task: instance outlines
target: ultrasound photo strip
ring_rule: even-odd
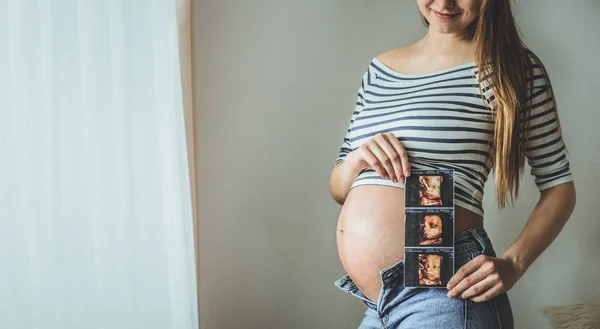
[[[443,170],[412,170],[411,175],[406,179],[405,190],[405,256],[404,283],[406,287],[444,288],[454,273],[454,170]]]

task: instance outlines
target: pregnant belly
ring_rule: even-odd
[[[376,304],[381,286],[380,270],[397,262],[403,258],[404,254],[404,189],[400,188],[380,185],[361,185],[351,189],[340,212],[337,230],[337,244],[339,256],[345,270],[360,290]]]
[[[346,272],[365,296],[375,303],[377,303],[381,286],[380,271],[400,261],[404,256],[404,189],[400,188],[380,185],[360,185],[351,189],[340,212],[338,220],[336,238],[339,257]],[[482,227],[482,218],[466,209],[455,207],[455,234],[471,227]]]

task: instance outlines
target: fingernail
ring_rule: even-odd
[[[451,292],[448,292],[447,297],[452,298],[453,296]]]
[[[407,170],[405,171],[404,172],[404,173],[406,177],[410,176],[410,172]]]

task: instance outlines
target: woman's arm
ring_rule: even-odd
[[[365,89],[368,79],[369,69],[367,68],[363,74],[360,86],[358,89],[354,111],[352,113],[348,124],[348,128],[345,134],[332,170],[329,181],[329,190],[332,197],[338,204],[343,205],[352,184],[359,174],[361,170],[355,168],[353,161],[347,161],[350,154],[354,154],[351,141],[352,137],[352,130],[355,120],[364,108]]]
[[[448,297],[460,296],[477,302],[487,300],[510,289],[529,267],[557,236],[572,213],[576,202],[575,188],[565,145],[562,137],[557,109],[551,82],[541,61],[532,54],[529,58],[533,73],[529,79],[533,87],[528,89],[531,106],[527,106],[526,120],[521,121],[526,157],[536,184],[541,193],[540,198],[518,238],[500,257],[478,256],[457,271],[448,284]]]
[[[344,156],[344,160],[340,160],[335,166],[330,177],[330,193],[336,202],[343,205],[352,185],[362,170],[371,168],[377,172],[380,176],[395,182],[405,183],[405,177],[409,177],[411,171],[407,153],[403,146],[393,133],[378,133],[356,149],[348,153]]]
[[[382,177],[397,182],[404,183],[404,176],[410,176],[410,167],[407,154],[400,142],[393,133],[379,133],[358,147],[351,142],[354,136],[353,129],[355,121],[365,106],[365,91],[368,86],[369,68],[363,75],[360,87],[358,89],[355,108],[350,118],[349,126],[341,144],[337,158],[329,180],[330,195],[338,204],[343,205],[352,185],[363,169],[373,169]]]
[[[572,213],[576,202],[576,195],[574,183],[570,181],[547,189],[542,192],[539,200],[522,231],[514,243],[499,257],[492,257],[484,255],[479,255],[459,269],[449,282],[447,286],[449,290],[448,297],[460,296],[462,298],[469,298],[475,302],[480,302],[488,300],[512,288],[517,281],[521,278],[528,268],[538,257],[554,240],[562,229]]]
[[[519,277],[523,275],[527,269],[538,257],[555,239],[573,212],[576,202],[576,193],[574,183],[571,181],[553,187],[543,191],[537,204],[530,216],[524,228],[514,243],[503,253],[502,257],[511,260],[517,271]]]
[[[351,165],[351,161],[342,161],[337,163],[334,167],[330,176],[329,185],[330,194],[332,197],[338,204],[343,205],[348,194],[351,186],[360,173],[360,170],[356,169]],[[346,157],[352,157],[352,154],[350,154]]]
[[[532,90],[528,88],[531,104],[527,120],[522,122],[522,129],[526,135],[525,144],[526,156],[536,183],[541,193],[540,198],[518,238],[504,253],[502,257],[512,260],[520,276],[547,247],[557,236],[570,216],[574,208],[576,200],[575,190],[565,145],[562,137],[556,103],[551,82],[543,63],[535,54],[529,53],[528,59],[532,69],[531,75]]]

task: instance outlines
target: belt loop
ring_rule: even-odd
[[[486,250],[486,244],[484,239],[480,234],[477,229],[478,228],[471,228],[473,229],[469,229],[469,231],[471,234],[477,241],[480,245],[482,249],[481,253],[485,254]]]

